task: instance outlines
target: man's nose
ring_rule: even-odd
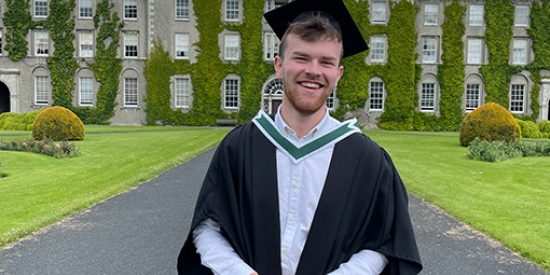
[[[305,71],[307,76],[310,77],[315,78],[319,77],[321,73],[321,69],[320,65],[318,61],[313,60],[307,64]]]

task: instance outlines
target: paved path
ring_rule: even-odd
[[[211,151],[169,171],[133,190],[110,199],[20,241],[9,248],[0,251],[0,274],[175,274],[176,258],[188,229],[196,197],[210,159],[212,155]],[[499,244],[472,230],[437,209],[426,204],[415,197],[411,197],[411,213],[419,246],[425,268],[422,274],[501,274],[550,275],[532,264],[525,261]]]

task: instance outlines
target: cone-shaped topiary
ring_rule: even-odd
[[[38,140],[51,139],[56,141],[63,140],[82,140],[84,137],[84,126],[82,122],[72,111],[60,106],[52,106],[54,107],[49,107],[40,112],[33,123],[33,138]]]
[[[479,107],[466,116],[461,124],[460,133],[460,142],[462,146],[468,146],[470,142],[477,137],[483,140],[492,141],[499,140],[509,142],[521,139],[521,132],[520,127],[510,112],[503,107],[495,103],[489,102]]]

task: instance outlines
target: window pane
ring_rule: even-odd
[[[435,83],[422,83],[421,95],[420,100],[420,109],[423,111],[433,111],[435,108]]]
[[[469,25],[472,26],[479,26],[483,25],[484,19],[484,6],[482,5],[470,5],[469,16]]]
[[[91,33],[80,33],[80,57],[93,57],[93,34]]]
[[[137,19],[137,0],[124,0],[124,18],[127,19]]]
[[[386,2],[373,2],[371,8],[372,8],[371,17],[371,21],[374,23],[385,23],[386,21]]]
[[[48,104],[49,102],[49,78],[46,76],[36,76],[35,79],[35,103],[38,104]]]
[[[480,106],[480,84],[467,84],[466,89],[466,105],[465,107],[466,111],[471,111],[475,109]]]
[[[37,56],[47,56],[49,53],[49,34],[46,32],[36,32],[35,35],[35,52]]]
[[[3,53],[3,36],[2,36],[3,34],[1,28],[0,30],[0,55],[4,54]]]
[[[514,25],[517,26],[528,26],[529,24],[529,15],[530,11],[528,6],[520,5],[522,6],[516,6],[515,8],[515,12]]]
[[[481,64],[482,40],[478,39],[469,39],[468,41],[467,62],[469,64]]]
[[[175,57],[179,59],[188,59],[189,57],[189,35],[187,34],[176,34],[175,37]]]
[[[37,17],[47,17],[48,15],[48,4],[47,0],[35,0],[34,3],[34,16]]]
[[[180,108],[188,108],[190,104],[190,79],[188,78],[176,78],[175,81],[175,107]]]
[[[372,38],[371,36],[371,62],[384,62],[386,56],[385,52],[386,46],[386,38],[384,37],[377,37],[373,36]]]
[[[124,106],[138,106],[138,95],[137,78],[125,78],[124,81]]]
[[[79,0],[79,16],[82,18],[90,18],[93,16],[92,1],[93,0]]]
[[[525,100],[524,95],[525,89],[525,85],[521,84],[515,84],[511,86],[510,103],[510,111],[516,113],[523,113],[524,111],[524,102]]]
[[[125,57],[137,57],[138,55],[138,35],[136,34],[130,34],[126,33],[124,37],[125,53]]]
[[[176,19],[189,19],[189,0],[176,0]]]
[[[92,106],[93,104],[94,92],[93,83],[93,79],[90,77],[82,77],[81,76],[79,85],[80,103],[81,106]]]
[[[273,60],[276,54],[278,54],[279,46],[279,39],[276,37],[274,33],[268,32],[270,33],[265,33],[264,38],[264,59],[267,60]]]
[[[240,38],[238,35],[226,35],[224,38],[224,59],[227,60],[238,60],[239,58]]]
[[[384,97],[384,84],[383,82],[375,81],[371,81],[369,87],[369,92],[370,97],[369,108],[372,111],[379,111],[383,110],[384,100],[383,95]]]
[[[436,4],[426,4],[424,8],[424,24],[427,25],[437,25],[438,23],[438,18],[439,6]]]
[[[239,92],[239,80],[235,79],[226,79],[224,83],[224,104],[225,108],[238,108]]]
[[[326,105],[329,110],[333,110],[334,108],[335,95],[335,91],[332,91],[328,98],[327,97]]]
[[[517,65],[523,65],[527,64],[527,40],[523,39],[514,39],[513,42],[513,51],[512,64]]]
[[[437,39],[433,38],[423,38],[423,63],[429,63],[431,64],[436,63],[437,45]]]
[[[239,0],[225,0],[225,19],[228,21],[238,21],[239,19],[239,11],[240,13],[239,6]]]

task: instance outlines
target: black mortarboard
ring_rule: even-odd
[[[320,12],[321,15],[325,15],[331,22],[337,22],[341,31],[343,47],[343,57],[354,55],[368,49],[367,45],[352,17],[342,0],[295,0],[276,9],[270,11],[264,14],[266,20],[280,40],[282,38],[289,25],[299,17],[302,18],[305,14],[313,12]]]

